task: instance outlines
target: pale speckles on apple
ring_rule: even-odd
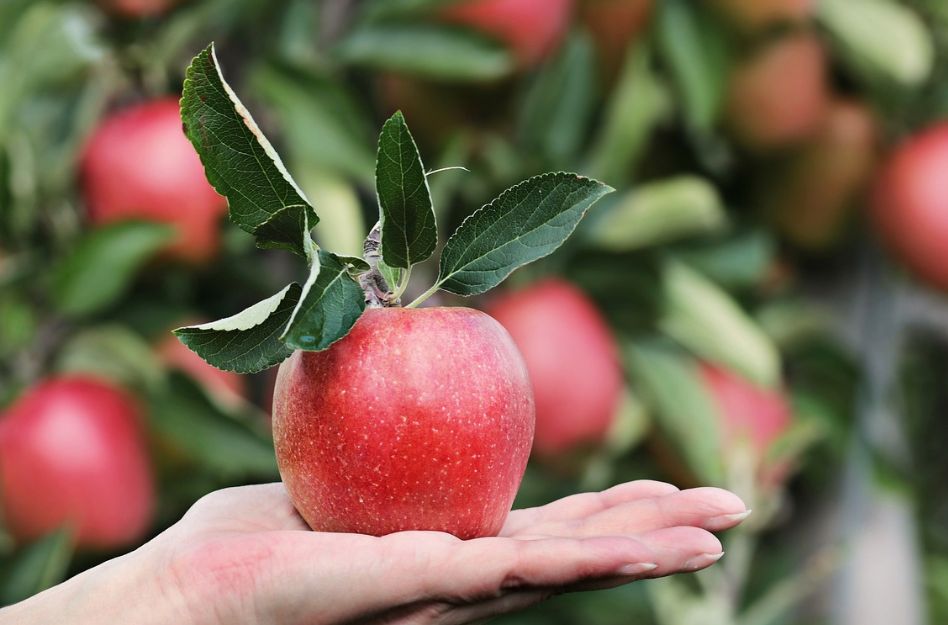
[[[369,309],[348,336],[325,352],[297,352],[280,368],[274,405],[274,435],[281,473],[297,508],[313,529],[381,534],[410,529],[441,530],[466,538],[497,533],[503,523],[523,473],[533,436],[533,400],[523,361],[506,332],[490,316],[465,308],[408,309]]]

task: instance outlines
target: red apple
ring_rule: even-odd
[[[169,255],[195,263],[206,262],[215,255],[219,244],[219,221],[227,209],[225,200],[215,192],[206,180],[203,167],[194,149],[183,133],[177,99],[165,98],[130,107],[111,116],[95,130],[85,148],[80,165],[82,189],[90,220],[94,225],[129,219],[142,219],[171,224],[177,229],[177,239],[168,250]]]
[[[8,528],[14,536],[24,540],[33,539],[67,524],[73,527],[77,546],[109,549],[126,545],[140,538],[149,525],[154,505],[154,492],[139,409],[124,392],[103,381],[78,375],[48,380],[31,389],[9,408],[0,421],[0,503]]]
[[[940,123],[911,136],[889,156],[880,176],[873,203],[873,215],[877,230],[893,253],[921,278],[940,289],[948,291],[948,123]]]
[[[764,30],[772,26],[783,23],[799,23],[807,21],[813,15],[814,5],[814,0],[710,0],[711,4],[742,30],[753,32]]]
[[[513,52],[521,66],[529,67],[544,59],[560,42],[568,27],[573,7],[573,0],[461,0],[444,7],[439,16],[443,21],[471,27],[506,44]]]
[[[761,481],[766,484],[779,483],[788,471],[788,466],[769,466],[765,464],[766,456],[775,442],[788,430],[792,423],[792,413],[782,390],[763,388],[728,370],[704,362],[699,369],[704,384],[714,403],[720,422],[724,454],[732,454],[737,445],[749,445],[759,468]]]
[[[173,5],[177,4],[178,0],[98,0],[99,4],[105,9],[114,14],[130,19],[152,17],[159,15],[170,9]]]
[[[464,539],[497,534],[506,518],[526,466],[534,430],[534,405],[525,366],[510,336],[495,320],[480,312],[465,308],[367,309],[349,334],[323,352],[296,352],[280,366],[275,392],[272,427],[281,476],[298,511],[314,530],[382,535],[403,530],[434,530],[448,532]]]
[[[613,422],[621,399],[623,377],[616,345],[605,322],[591,301],[576,287],[560,279],[547,279],[521,290],[503,295],[492,301],[486,310],[508,330],[523,355],[532,384],[536,405],[536,430],[534,448],[539,457],[549,459],[603,441]]]
[[[795,33],[769,43],[755,53],[734,71],[731,77],[725,110],[726,123],[739,143],[753,150],[770,150],[800,143],[816,132],[825,116],[829,101],[826,54],[820,41],[811,33]]]
[[[765,178],[759,193],[760,201],[772,216],[783,234],[796,245],[804,249],[819,250],[825,248],[837,240],[856,200],[868,183],[876,162],[876,147],[879,133],[876,119],[869,109],[856,101],[836,100],[831,105],[815,136]]]
[[[653,0],[584,0],[580,6],[580,14],[581,20],[588,30],[597,54],[602,80],[608,85],[612,84],[621,68],[628,48],[634,40],[641,36],[647,25],[653,9]]]
[[[245,378],[241,375],[233,372],[220,370],[209,364],[194,352],[189,349],[174,336],[169,333],[166,337],[159,342],[155,349],[161,361],[167,366],[184,372],[200,384],[214,397],[219,401],[228,405],[241,405],[247,396],[247,387]]]

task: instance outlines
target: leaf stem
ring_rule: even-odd
[[[404,293],[409,283],[411,272],[411,265],[408,268],[402,271],[399,282],[391,296],[391,302],[397,302]]]
[[[415,308],[417,307],[426,300],[439,290],[441,282],[437,282],[428,289],[417,298],[410,303],[405,306],[405,308]]]

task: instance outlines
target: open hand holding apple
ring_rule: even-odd
[[[558,593],[611,587],[638,580],[703,569],[722,557],[721,543],[710,532],[732,528],[749,514],[740,499],[724,490],[709,488],[680,491],[667,483],[640,481],[619,485],[603,492],[574,495],[542,507],[511,512],[498,536],[463,541],[447,533],[412,531],[377,537],[360,534],[308,531],[281,483],[220,490],[203,498],[178,523],[136,551],[85,572],[22,603],[0,611],[0,624],[28,625],[60,622],[66,613],[73,625],[108,623],[173,623],[177,625],[240,625],[260,622],[287,625],[381,622],[393,624],[459,624],[472,622],[524,608]]]

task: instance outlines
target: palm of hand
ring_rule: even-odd
[[[511,512],[500,536],[464,541],[440,532],[402,532],[382,537],[311,532],[295,511],[281,483],[216,491],[196,504],[183,519],[154,542],[161,569],[169,571],[164,588],[186,613],[187,623],[240,623],[323,624],[357,622],[414,624],[470,622],[525,607],[557,593],[614,586],[639,579],[701,569],[715,562],[722,553],[720,541],[710,533],[737,525],[747,514],[744,504],[733,494],[713,487],[681,491],[668,484],[640,480],[601,492],[575,495],[542,507]]]

